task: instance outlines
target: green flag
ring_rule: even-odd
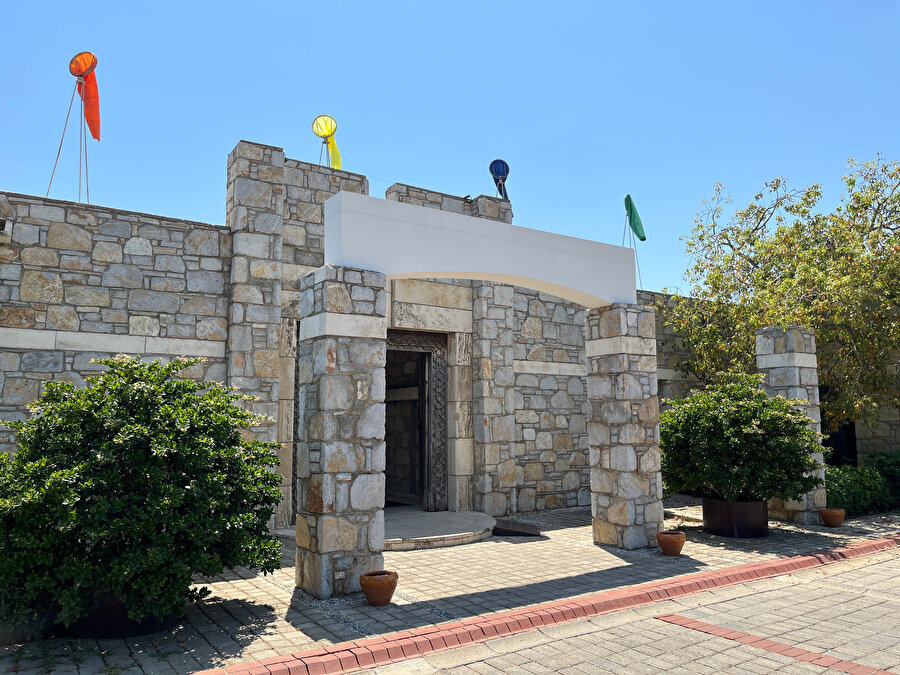
[[[628,221],[632,230],[640,241],[646,241],[646,236],[642,224],[642,222],[630,194],[626,194],[625,201],[625,207]]]

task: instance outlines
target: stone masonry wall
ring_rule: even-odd
[[[227,325],[226,278],[230,271],[231,237],[224,227],[38,197],[0,193],[0,205],[10,226],[8,238],[0,248],[0,419],[25,419],[27,404],[40,396],[43,381],[60,378],[82,385],[85,376],[99,369],[91,360],[121,353],[139,354],[148,358],[169,359],[176,355],[203,355],[207,361],[192,368],[188,377],[225,381],[225,344]],[[13,450],[10,434],[0,431],[0,450]]]
[[[496,515],[589,504],[589,476],[585,414],[587,407],[584,377],[584,309],[565,301],[530,290],[492,283],[475,284],[473,347],[473,422],[475,446],[474,508]]]
[[[496,220],[511,224],[513,216],[510,202],[499,198],[482,195],[475,198],[461,197],[447,194],[403,184],[395,183],[387,188],[385,195],[387,200],[400,202],[470,216]]]

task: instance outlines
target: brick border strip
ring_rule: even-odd
[[[508,636],[540,628],[664,601],[676,597],[814,568],[900,547],[900,534],[859,542],[845,547],[816,551],[808,554],[735,566],[725,569],[691,574],[542,604],[355,641],[341,643],[287,655],[202,671],[201,675],[320,675],[346,673],[419,657],[465,645]]]
[[[674,614],[655,616],[659,620],[703,633],[737,642],[766,651],[779,654],[805,662],[854,675],[887,674],[891,672],[811,651],[744,632]]]

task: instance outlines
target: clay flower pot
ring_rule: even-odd
[[[843,523],[845,516],[845,509],[824,508],[819,510],[819,514],[825,526],[833,528],[840,527]]]
[[[364,573],[360,577],[360,585],[368,603],[373,606],[383,606],[389,604],[398,582],[398,575],[396,571],[379,570]]]
[[[686,539],[686,534],[682,531],[663,531],[656,534],[656,537],[663,554],[669,556],[676,556],[680,554]]]

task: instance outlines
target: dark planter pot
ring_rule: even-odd
[[[703,530],[708,533],[720,536],[739,538],[756,538],[768,536],[768,514],[766,501],[731,502],[710,498],[702,498]]]
[[[819,509],[819,514],[825,526],[832,528],[840,527],[843,523],[845,516],[845,509],[827,508]]]
[[[92,638],[105,639],[133,637],[169,629],[180,621],[182,617],[172,616],[159,620],[151,617],[138,622],[128,618],[124,603],[119,598],[109,597],[104,604],[88,616],[78,620],[66,629],[68,634],[77,638]]]
[[[368,603],[373,606],[384,606],[389,604],[398,582],[398,575],[396,571],[378,570],[365,573],[360,576],[360,585]]]
[[[663,531],[656,534],[657,541],[663,554],[667,556],[676,556],[680,554],[686,539],[686,534],[682,531]]]

